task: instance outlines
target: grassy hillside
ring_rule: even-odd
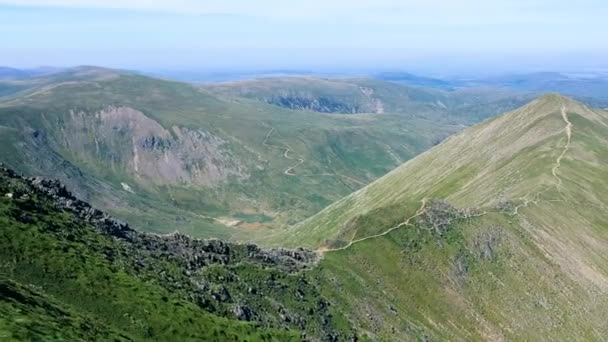
[[[428,105],[430,110],[439,110],[444,108],[440,102],[446,98],[445,94],[438,91],[404,87],[386,82],[362,79],[328,79],[300,77],[293,77],[289,78],[272,78],[205,85],[201,88],[215,94],[227,96],[251,98],[256,99],[285,108],[330,113],[341,113],[345,114],[366,113],[404,112],[405,107],[409,110],[417,107],[418,111]]]
[[[301,225],[313,229],[322,224],[338,230],[340,226],[324,220],[328,218],[338,221],[346,222],[361,214],[380,208],[406,202],[419,203],[424,198],[444,198],[457,205],[472,207],[481,207],[495,204],[504,200],[533,199],[525,196],[547,188],[549,193],[558,178],[552,174],[555,161],[561,154],[560,144],[565,144],[565,125],[560,103],[564,103],[566,114],[571,107],[573,120],[577,120],[584,113],[592,118],[591,125],[596,121],[603,122],[603,111],[593,111],[581,104],[555,95],[547,95],[515,111],[490,120],[449,138],[441,144],[406,163],[370,185],[341,200]],[[602,139],[592,146],[581,146],[580,149],[596,150]],[[586,132],[580,139],[589,139]],[[561,172],[566,172],[567,167],[561,168]],[[577,147],[568,145],[569,150]],[[603,126],[599,125],[596,129],[601,130]],[[598,132],[593,137],[602,135]]]
[[[608,305],[608,233],[607,198],[608,128],[608,112],[593,109],[558,95],[547,95],[519,109],[463,131],[292,228],[269,235],[263,243],[310,247],[318,250],[263,250],[253,245],[236,245],[216,240],[200,241],[178,234],[163,236],[142,234],[77,200],[55,181],[22,178],[3,168],[0,173],[0,266],[0,313],[0,337],[32,339],[55,337],[59,339],[188,340],[420,340],[562,340],[577,341],[600,340],[608,334],[605,322]],[[75,178],[89,176],[67,162],[64,169]],[[274,147],[272,127],[261,144]],[[19,134],[15,128],[3,128],[3,137]],[[291,164],[291,170],[281,170],[287,178],[298,169]],[[153,147],[164,144],[156,140],[145,142]],[[258,216],[250,218],[243,212],[242,219],[265,220]],[[92,177],[92,185],[104,184]]]
[[[443,115],[431,117],[422,113],[335,115],[288,110],[251,99],[217,97],[188,84],[155,79],[118,71],[89,67],[82,67],[40,78],[30,79],[26,88],[0,101],[1,159],[10,166],[31,175],[58,177],[80,196],[141,228],[156,232],[171,232],[176,229],[195,236],[246,239],[262,235],[271,228],[295,223],[384,174],[462,127],[462,120]]]
[[[242,97],[255,99],[284,108],[321,112],[349,114],[358,113],[385,113],[402,114],[415,113],[430,118],[442,118],[449,115],[454,120],[471,123],[523,105],[531,97],[513,92],[495,89],[491,92],[480,89],[470,89],[466,91],[450,91],[431,88],[410,87],[376,79],[354,78],[340,78],[328,79],[309,77],[278,77],[205,85],[201,87],[205,91],[225,97]]]
[[[278,241],[318,248],[325,256],[318,269],[328,295],[336,299],[356,325],[372,338],[398,340],[424,338],[435,340],[601,340],[608,332],[604,323],[608,285],[608,250],[607,179],[608,150],[605,138],[608,133],[608,112],[591,109],[579,103],[557,95],[547,95],[519,109],[466,130],[408,162],[380,179],[336,203],[282,235],[273,237]]]
[[[317,256],[313,253],[301,250],[262,250],[252,245],[232,245],[217,240],[201,241],[177,234],[162,236],[141,234],[75,198],[58,183],[42,179],[25,179],[2,167],[0,171],[0,294],[0,338],[8,340],[149,340],[261,341],[265,340],[284,341],[299,340],[306,336],[316,340],[345,340],[353,336],[349,324],[325,297],[320,294],[317,283],[306,270],[314,265]]]

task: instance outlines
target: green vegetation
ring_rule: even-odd
[[[34,186],[32,182],[15,176],[10,171],[2,170],[0,174],[0,248],[0,313],[0,337],[20,339],[55,339],[182,340],[251,341],[274,340],[301,340],[300,329],[313,339],[346,338],[351,335],[349,324],[321,294],[307,272],[296,272],[288,263],[283,266],[278,252],[261,252],[253,246],[229,245],[219,242],[197,242],[180,235],[165,237],[147,236],[119,226],[104,217],[96,222],[96,214],[63,193],[60,187],[50,187],[47,195]],[[201,245],[188,252],[193,244]]]
[[[458,96],[366,80],[282,79],[280,93],[269,80],[199,87],[99,69],[79,69],[0,102],[0,150],[3,160],[29,174],[46,174],[62,178],[83,197],[133,222],[141,229],[156,232],[178,231],[192,235],[255,240],[267,245],[313,248],[323,257],[306,250],[261,250],[253,245],[236,245],[216,240],[200,241],[178,234],[166,236],[145,235],[104,217],[57,188],[42,193],[34,181],[20,178],[5,170],[0,176],[0,314],[0,337],[21,339],[264,340],[599,340],[608,335],[605,318],[608,313],[608,193],[608,113],[557,95],[546,95],[519,109],[467,129],[414,158],[419,153],[462,125],[486,116],[479,102],[467,108]],[[359,189],[305,220],[299,221],[346,193]],[[501,98],[488,107],[510,106],[517,100]],[[396,164],[410,160],[364,187]]]
[[[345,198],[291,229],[288,234],[274,236],[274,241],[320,248],[325,257],[316,270],[328,297],[334,298],[354,324],[370,338],[380,340],[599,340],[608,333],[602,319],[606,314],[606,295],[608,280],[608,261],[604,252],[608,247],[607,215],[608,201],[604,189],[608,188],[607,153],[608,116],[605,111],[593,110],[579,103],[557,95],[547,95],[517,110],[468,129],[417,157],[368,186]],[[405,222],[399,229],[389,230]]]
[[[129,336],[105,326],[100,322],[66,308],[62,304],[36,292],[32,289],[4,279],[0,279],[0,340],[37,340],[41,339],[52,340],[106,340],[123,341],[132,340]]]
[[[59,178],[81,197],[142,229],[160,233],[179,231],[195,236],[255,240],[274,233],[278,228],[298,222],[389,171],[470,122],[465,118],[451,115],[435,103],[434,92],[410,89],[388,83],[365,80],[349,80],[348,89],[371,88],[383,93],[383,101],[404,102],[418,93],[430,107],[421,112],[409,105],[393,106],[395,113],[342,115],[289,110],[254,99],[212,94],[210,89],[99,68],[77,68],[49,76],[29,79],[23,90],[0,101],[0,128],[10,133],[0,135],[2,147],[1,161],[26,174]],[[263,222],[259,229],[251,230],[225,223],[239,221],[238,213],[272,216],[272,222]],[[324,80],[307,80],[322,85]]]
[[[449,119],[461,122],[473,123],[488,117],[520,106],[531,99],[531,95],[520,95],[502,90],[485,91],[480,89],[468,89],[450,92],[431,88],[409,87],[374,79],[352,78],[339,78],[329,79],[306,77],[284,77],[280,78],[269,78],[205,85],[201,88],[210,93],[230,98],[248,98],[258,100],[281,107],[298,110],[345,114],[366,113],[390,113],[408,116],[412,115],[443,120]]]

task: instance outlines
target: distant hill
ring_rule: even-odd
[[[607,218],[608,147],[608,113],[558,95],[547,95],[521,108],[468,129],[448,139],[284,233],[279,231],[263,243],[306,245],[317,250],[271,250],[213,240],[196,240],[181,234],[161,235],[140,233],[72,196],[60,183],[43,178],[23,178],[8,169],[0,167],[0,255],[1,267],[0,335],[16,339],[157,340],[332,340],[601,340],[607,333],[604,319],[608,305]]]
[[[376,79],[356,78],[335,78],[329,79],[310,77],[279,77],[203,85],[202,89],[216,95],[226,97],[242,97],[259,100],[273,105],[289,109],[330,113],[352,114],[363,113],[376,113],[404,114],[415,113],[428,117],[453,116],[464,121],[473,122],[519,106],[532,98],[528,95],[502,91],[493,92],[471,91],[454,92],[445,90],[420,87],[411,87]]]
[[[4,67],[0,66],[0,79],[11,79],[24,78],[35,77],[54,73],[59,72],[63,69],[58,68],[48,67],[44,67],[29,69],[19,69],[8,67]]]
[[[435,78],[420,76],[405,72],[383,72],[372,75],[374,76],[371,77],[379,79],[393,82],[398,83],[404,85],[422,87],[429,87],[451,89],[453,86],[449,81]]]
[[[252,98],[271,104],[289,109],[331,113],[353,114],[362,113],[390,113],[401,112],[419,106],[427,106],[442,109],[446,106],[440,102],[445,99],[445,95],[437,91],[429,90],[408,89],[394,84],[366,79],[328,79],[308,77],[279,77],[206,85],[201,88],[217,95]]]
[[[15,78],[24,77],[28,76],[27,73],[21,70],[13,68],[5,67],[0,67],[0,78]]]
[[[219,95],[190,84],[156,79],[123,71],[92,67],[78,67],[47,76],[3,82],[18,88],[0,100],[0,160],[27,174],[59,178],[81,197],[123,219],[127,219],[135,226],[158,232],[171,232],[176,229],[197,236],[242,239],[273,233],[270,229],[295,223],[382,175],[473,121],[467,117],[451,116],[438,104],[420,98],[419,102],[398,106],[402,92],[384,93],[382,100],[392,108],[402,108],[399,113],[340,115],[301,110],[290,110],[254,99]],[[361,94],[360,88],[374,81],[362,81],[347,86]],[[426,93],[412,90],[412,97]],[[428,110],[414,110],[419,104]]]
[[[555,92],[567,95],[594,105],[601,106],[606,106],[608,103],[608,77],[604,74],[597,73],[581,74],[568,74],[553,72],[537,72],[539,73],[519,74],[510,74],[499,76],[474,78],[470,79],[456,79],[449,81],[454,87],[463,88],[475,88],[510,89],[514,91],[540,94],[539,93]]]
[[[560,95],[546,95],[521,108],[465,130],[404,164],[380,179],[344,198],[275,239],[276,243],[314,247],[324,254],[324,272],[338,302],[351,310],[349,317],[360,328],[379,339],[424,335],[427,339],[452,340],[505,340],[518,339],[541,340],[599,340],[608,333],[602,318],[607,314],[608,262],[605,251],[608,247],[607,215],[608,161],[608,112],[591,108]]]

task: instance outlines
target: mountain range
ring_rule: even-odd
[[[608,199],[604,190],[608,186],[607,157],[608,112],[594,109],[559,95],[547,95],[511,112],[465,130],[404,164],[378,180],[335,203],[274,240],[317,249],[324,257],[325,272],[333,275],[332,297],[347,307],[363,329],[379,339],[406,336],[419,327],[436,339],[463,340],[560,340],[600,340],[607,332],[601,318],[606,314],[603,300],[608,278],[605,254],[608,243],[606,234]]]
[[[311,78],[270,79],[206,86],[156,79],[127,72],[93,67],[79,67],[40,77],[0,81],[5,96],[0,99],[1,161],[24,173],[61,179],[78,196],[142,229],[162,233],[180,231],[197,237],[217,237],[249,240],[270,233],[277,228],[294,224],[382,175],[450,135],[481,119],[525,103],[526,96],[477,96],[453,94],[431,89],[410,88],[387,82],[363,79],[332,80]]]
[[[559,94],[542,95],[506,91],[409,87],[376,79],[285,77],[202,85],[163,80],[116,70],[82,67],[45,76],[1,81],[0,118],[0,224],[1,228],[0,313],[0,337],[23,339],[119,340],[321,340],[325,341],[444,340],[602,340],[606,331],[608,195],[608,112]]]

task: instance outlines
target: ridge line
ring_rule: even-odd
[[[395,226],[390,228],[382,233],[376,234],[350,241],[347,245],[337,248],[328,248],[320,247],[316,251],[322,254],[329,252],[333,252],[348,249],[353,245],[357,243],[376,238],[384,236],[397,229],[407,225],[411,225],[410,221],[415,218],[422,215],[426,212],[426,206],[427,198],[422,198],[421,205],[414,215],[408,218],[404,221]]]
[[[342,247],[332,249],[324,247],[317,248],[317,252],[323,254],[329,252],[333,252],[347,249],[356,243],[383,236],[397,229],[406,225],[410,225],[411,220],[423,214],[426,210],[426,197],[422,199],[422,205],[413,216],[410,217],[405,221],[385,231],[385,232],[350,241],[348,244]],[[552,175],[557,179],[556,189],[561,193],[560,187],[562,183],[562,180],[557,173],[559,168],[561,167],[561,161],[565,155],[569,150],[572,139],[572,131],[573,125],[569,120],[566,110],[566,106],[562,103],[561,110],[561,116],[566,124],[565,130],[567,141],[561,153],[557,158],[551,171]],[[537,204],[542,200],[538,197],[548,189],[537,193],[532,197],[535,199],[528,199],[528,194],[522,198],[524,203],[514,208],[513,214],[514,216],[519,214],[519,209],[523,207],[528,207],[530,203]],[[482,213],[474,216],[477,217],[483,216],[489,213],[487,210]]]

